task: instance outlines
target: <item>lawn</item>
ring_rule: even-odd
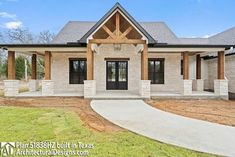
[[[127,131],[107,132],[100,132],[92,130],[83,125],[76,113],[72,111],[64,109],[44,108],[11,107],[0,107],[0,141],[28,142],[37,141],[71,142],[78,142],[89,143],[94,144],[94,148],[89,150],[89,156],[99,156],[103,157],[116,156],[126,157],[124,156],[132,157],[130,156],[137,157],[145,156],[152,157],[156,156],[159,157],[167,157],[171,156],[184,157],[188,156],[192,157],[197,156],[211,156],[211,155],[200,153],[170,145],[161,143],[135,134]]]

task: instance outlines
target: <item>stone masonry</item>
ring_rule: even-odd
[[[4,96],[14,96],[18,95],[19,91],[19,80],[4,80]]]

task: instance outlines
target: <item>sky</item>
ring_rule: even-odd
[[[44,30],[50,30],[51,32],[58,33],[68,21],[97,21],[118,1],[137,21],[146,22],[161,21],[165,22],[178,37],[207,37],[223,31],[232,27],[235,27],[235,0],[118,0],[120,1],[114,0],[0,0],[0,31],[6,31],[9,29],[19,28],[19,27],[28,29],[32,32],[36,34]]]

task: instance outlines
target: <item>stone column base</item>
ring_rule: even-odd
[[[192,93],[192,80],[183,80],[183,85],[182,94],[185,95],[191,95]]]
[[[96,81],[94,80],[84,80],[84,98],[91,98],[96,95]]]
[[[54,95],[54,82],[51,80],[42,80],[42,96],[50,96]]]
[[[15,96],[19,94],[19,80],[4,80],[4,96],[8,97],[13,96]]]
[[[200,79],[196,79],[198,80],[193,80],[193,90],[198,91],[204,91],[204,80]]]
[[[214,80],[214,87],[215,95],[224,96],[228,97],[228,80]]]
[[[143,98],[150,98],[151,94],[150,96],[150,82],[152,81],[148,80],[140,80],[139,91],[140,96]]]
[[[32,92],[37,91],[39,84],[38,80],[29,80],[28,87],[30,92]]]

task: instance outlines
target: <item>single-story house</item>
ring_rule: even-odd
[[[225,64],[225,51],[234,47],[234,43],[218,42],[218,40],[200,39],[191,38],[193,39],[178,38],[168,27],[164,22],[137,22],[118,2],[97,22],[69,21],[50,44],[5,44],[0,46],[8,50],[8,80],[4,80],[5,88],[5,96],[19,96],[18,89],[19,82],[15,79],[15,52],[32,55],[32,76],[29,85],[31,96],[36,93],[37,86],[36,65],[37,56],[42,56],[45,60],[45,77],[42,81],[42,87],[41,91],[37,92],[38,96],[84,96],[85,98],[116,97],[126,97],[145,98],[166,96],[173,97],[210,97],[228,99],[228,81],[226,77]],[[213,52],[218,56],[212,63],[216,65],[212,72],[208,66],[208,61],[202,58]],[[211,72],[216,77],[210,77]],[[213,92],[207,91],[211,88]]]

